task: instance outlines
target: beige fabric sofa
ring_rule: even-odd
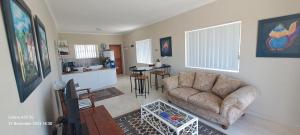
[[[227,129],[229,125],[233,124],[240,117],[245,114],[245,111],[249,105],[253,102],[256,97],[256,89],[252,86],[248,85],[240,80],[229,77],[228,76],[211,73],[203,72],[182,72],[178,74],[180,75],[170,77],[163,80],[165,90],[167,99],[172,103],[197,115],[208,120],[221,124],[224,129]]]

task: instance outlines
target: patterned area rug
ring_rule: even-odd
[[[126,135],[158,135],[161,134],[157,131],[146,122],[143,122],[141,125],[141,121],[140,110],[136,110],[136,111],[131,112],[115,118],[115,120],[123,130],[125,134]],[[225,134],[203,123],[199,121],[198,122],[198,131],[199,135],[225,135]]]
[[[114,87],[110,87],[112,88],[107,88],[102,90],[94,91],[92,93],[95,99],[95,101],[98,101],[103,100],[109,98],[111,98],[117,96],[125,94],[116,88]],[[86,94],[82,94],[79,96],[86,96]]]

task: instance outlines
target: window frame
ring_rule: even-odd
[[[148,38],[148,39],[139,40],[135,41],[135,45],[136,57],[136,62],[139,64],[153,64],[152,57],[153,59],[152,48],[152,39]],[[138,58],[137,48],[138,44],[137,46],[137,42],[142,41],[147,41],[145,40],[149,40],[150,44],[150,50],[149,48],[150,53],[149,51],[150,57],[150,63],[144,62],[139,62],[137,56]]]
[[[217,71],[228,72],[235,73],[239,73],[240,71],[240,64],[241,58],[240,60],[241,54],[241,48],[242,32],[242,21],[233,21],[235,22],[226,23],[218,25],[211,26],[198,29],[187,31],[185,31],[185,68],[198,69],[208,70]],[[189,66],[187,62],[188,61],[187,54],[187,34],[190,32],[198,31],[208,29],[224,26],[232,24],[236,24],[234,23],[240,23],[240,31],[239,38],[238,55],[238,61],[237,70],[230,70],[215,68],[199,67]]]
[[[98,48],[99,50],[98,45],[94,44],[74,44],[74,53],[75,59],[89,59],[98,58],[99,57],[99,53],[98,50]],[[90,46],[94,46],[95,48],[95,57],[86,57],[78,58],[76,49],[77,47],[78,46],[83,46],[85,51],[86,49],[87,51],[87,47]]]

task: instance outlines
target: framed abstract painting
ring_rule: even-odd
[[[1,0],[2,9],[6,30],[9,48],[10,53],[17,86],[20,100],[23,103],[26,99],[41,82],[42,80],[39,64],[39,61],[37,55],[37,51],[35,41],[35,37],[31,12],[27,5],[21,0]]]
[[[39,51],[40,58],[42,70],[43,76],[45,79],[46,77],[51,71],[51,67],[50,62],[48,49],[47,38],[44,24],[41,21],[36,15],[35,18],[35,27],[37,39],[37,43]]]
[[[161,56],[164,57],[171,57],[172,55],[172,41],[171,37],[164,37],[166,38],[161,38],[160,40],[160,44]]]
[[[256,56],[259,57],[282,57],[299,58],[300,56],[300,14],[293,14],[295,15],[291,15],[274,18],[262,20],[259,21],[258,30],[258,34],[257,47]]]

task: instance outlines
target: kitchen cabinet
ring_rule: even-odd
[[[62,80],[66,82],[70,80],[70,79],[74,79],[74,82],[79,84],[81,88],[91,88],[92,91],[101,89],[111,87],[117,83],[116,69],[114,68],[103,68],[101,69],[96,69],[89,71],[84,72],[80,71],[68,73],[63,74],[62,76]]]

